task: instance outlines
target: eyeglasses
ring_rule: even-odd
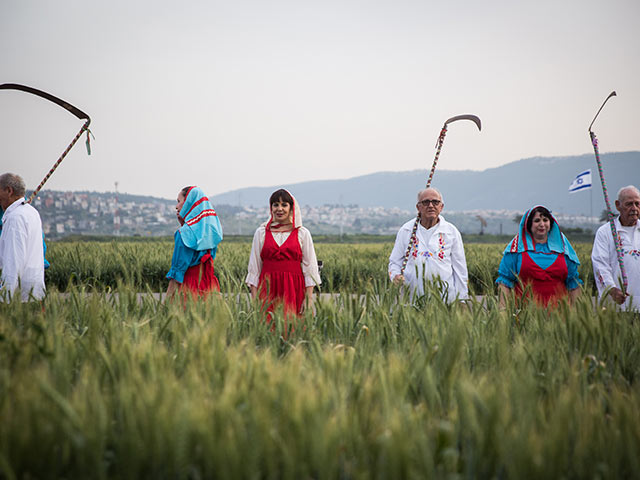
[[[428,204],[434,205],[432,206],[437,207],[442,203],[440,200],[434,199],[435,200],[424,199],[426,200],[418,201],[418,204],[423,206],[426,207],[430,205]]]

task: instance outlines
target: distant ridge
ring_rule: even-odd
[[[536,157],[519,160],[502,166],[481,171],[469,171],[437,170],[432,183],[443,193],[447,211],[488,210],[512,210],[523,211],[535,204],[543,204],[556,212],[568,214],[591,214],[590,209],[596,217],[605,206],[594,154],[586,154],[576,156],[554,157]],[[413,170],[401,172],[382,172],[340,180],[322,180],[267,187],[253,187],[234,190],[212,197],[213,204],[245,205],[260,206],[266,203],[270,194],[277,188],[286,188],[292,191],[302,205],[316,206],[331,204],[354,204],[364,207],[394,207],[412,210],[417,191],[425,186],[427,170]],[[612,205],[618,189],[629,184],[640,186],[640,151],[601,154],[601,159]],[[594,189],[570,194],[567,189],[577,174],[591,168]]]

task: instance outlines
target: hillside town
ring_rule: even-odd
[[[40,194],[33,203],[40,213],[43,223],[43,230],[48,239],[57,239],[72,235],[151,236],[171,236],[178,225],[175,216],[175,200],[112,193],[47,191]],[[305,225],[315,233],[337,235],[350,234],[394,235],[402,224],[414,217],[415,212],[396,208],[372,207],[328,204],[319,206],[302,206],[302,215]],[[463,234],[515,234],[520,212],[504,210],[500,211],[483,211],[449,212],[445,210],[442,214],[455,224]],[[267,219],[269,214],[265,207],[222,205],[215,205],[227,235],[252,235],[256,227]],[[597,219],[584,216],[558,215],[558,221],[566,228],[582,228],[591,231],[598,225]]]

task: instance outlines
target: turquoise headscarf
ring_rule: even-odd
[[[222,227],[218,217],[209,200],[204,193],[199,187],[191,187],[187,192],[185,202],[180,212],[180,216],[184,219],[184,224],[179,230],[183,243],[191,249],[199,251],[213,249],[215,255],[215,249],[223,237]]]
[[[541,205],[536,205],[525,212],[520,222],[518,232],[512,240],[506,247],[504,253],[522,253],[526,251],[535,251],[535,243],[530,233],[526,229],[527,222],[532,211],[539,207],[547,208]],[[562,253],[577,264],[580,263],[574,250],[566,236],[561,232],[556,219],[554,218],[549,209],[546,209],[553,220],[547,239],[547,243],[550,250],[556,253]]]

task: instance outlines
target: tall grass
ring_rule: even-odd
[[[550,311],[533,306],[500,311],[492,298],[463,305],[446,305],[434,291],[413,305],[382,280],[367,281],[359,297],[344,289],[335,300],[319,302],[286,337],[281,313],[276,314],[276,333],[267,330],[258,307],[238,289],[230,295],[197,302],[162,304],[151,296],[138,297],[139,288],[134,277],[117,285],[117,295],[88,294],[86,285],[70,285],[65,296],[51,289],[43,305],[0,304],[0,470],[4,478],[366,478],[480,477],[523,478],[628,478],[638,476],[640,443],[640,319],[593,307],[587,294],[572,309],[565,305]]]
[[[52,265],[46,272],[47,285],[62,291],[73,285],[85,285],[101,291],[116,289],[118,281],[127,281],[142,289],[149,288],[156,292],[166,290],[168,281],[164,278],[170,267],[173,244],[167,241],[150,241],[146,242],[111,242],[51,243],[47,256]],[[316,244],[317,257],[323,261],[322,276],[322,292],[335,292],[346,290],[356,293],[364,293],[371,284],[387,279],[388,259],[393,245],[389,243],[375,244]],[[493,294],[495,290],[494,284],[504,245],[492,244],[466,244],[465,248],[469,277],[469,287],[475,295]],[[221,242],[215,262],[215,268],[223,291],[232,292],[243,283],[246,276],[250,245],[246,243],[229,243]],[[594,288],[590,258],[591,244],[577,244],[575,247],[581,261],[579,271],[587,290],[593,294]]]

